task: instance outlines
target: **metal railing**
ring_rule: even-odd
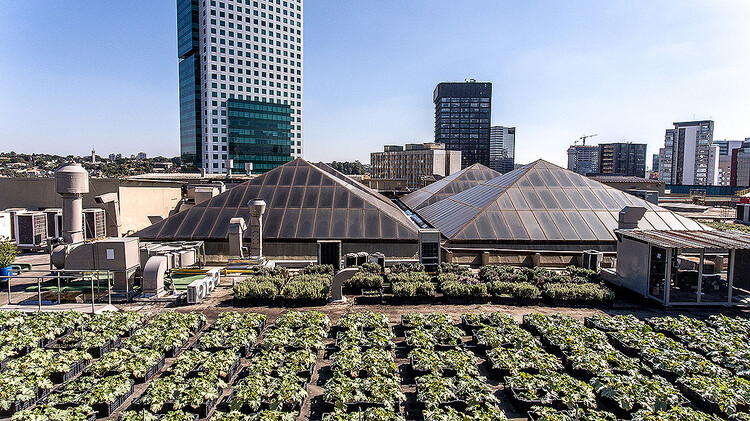
[[[57,304],[61,304],[62,281],[89,281],[91,285],[91,313],[95,314],[96,295],[101,289],[101,280],[107,281],[107,302],[110,306],[112,302],[112,290],[113,272],[108,270],[79,271],[75,270],[52,270],[50,273],[38,275],[26,274],[22,274],[6,277],[7,287],[8,304],[12,304],[12,288],[11,281],[18,279],[35,279],[37,284],[37,301],[38,311],[42,311],[42,283],[54,279],[57,283]]]

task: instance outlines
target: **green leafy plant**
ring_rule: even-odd
[[[15,243],[10,241],[0,241],[0,268],[4,268],[9,266],[14,263],[17,256],[20,252]]]

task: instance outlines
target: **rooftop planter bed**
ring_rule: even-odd
[[[584,408],[596,408],[596,397],[591,386],[564,373],[549,372],[544,374],[536,374],[520,373],[506,378],[506,390],[510,391],[511,397],[521,409],[529,410],[529,405],[551,406],[561,409]]]

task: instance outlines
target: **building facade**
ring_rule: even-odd
[[[587,145],[572,145],[568,150],[568,169],[582,175],[595,174],[599,174],[599,155],[600,151],[599,146]]]
[[[669,184],[678,185],[715,185],[718,172],[718,164],[719,148],[713,145],[714,122],[710,120],[703,121],[675,122],[673,129],[667,129],[665,135],[665,146],[660,151],[659,179]]]
[[[181,156],[185,168],[194,170],[203,169],[208,173],[225,173],[229,171],[244,172],[252,168],[252,173],[261,173],[303,155],[303,1],[243,0],[177,0],[180,113],[180,134]]]
[[[430,143],[422,144],[408,144],[404,147],[393,145],[386,145],[383,152],[377,152],[371,153],[370,176],[372,180],[406,180],[407,189],[415,190],[423,187],[439,179],[461,170],[462,155],[461,151],[446,150],[446,144]]]
[[[465,82],[449,82],[439,83],[433,93],[433,100],[435,107],[435,143],[444,143],[447,150],[461,150],[462,168],[478,163],[490,167],[490,139],[492,84],[488,82],[477,82],[473,79]]]
[[[714,140],[714,145],[719,147],[718,169],[716,186],[731,186],[731,174],[732,152],[734,150],[742,147],[744,141],[724,140]]]
[[[750,139],[746,140],[742,146],[731,151],[731,165],[730,186],[735,187],[750,187]]]
[[[512,171],[515,167],[515,137],[516,127],[492,126],[490,130],[490,168],[503,174]]]
[[[623,143],[608,143],[606,144],[599,144],[599,174],[611,175],[630,176],[644,178],[646,170],[646,156],[647,144]]]

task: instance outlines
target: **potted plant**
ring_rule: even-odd
[[[9,277],[13,276],[11,264],[15,262],[16,256],[20,253],[15,243],[8,241],[0,241],[0,280],[7,281]]]

